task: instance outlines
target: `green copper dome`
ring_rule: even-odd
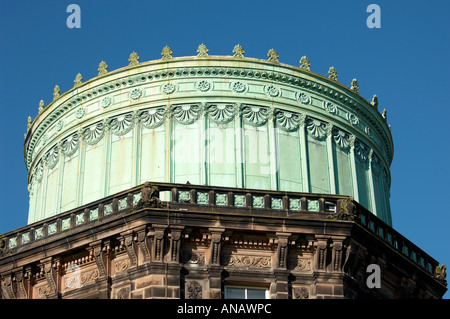
[[[128,66],[110,72],[105,61],[100,62],[98,76],[83,83],[81,74],[76,75],[73,88],[61,94],[58,85],[54,91],[54,101],[45,107],[41,101],[38,117],[29,123],[24,146],[24,156],[28,172],[28,187],[30,196],[29,223],[52,216],[148,181],[183,183],[315,193],[350,195],[383,220],[391,224],[389,197],[390,179],[389,169],[393,154],[392,137],[384,115],[377,110],[377,97],[370,103],[359,95],[357,79],[348,86],[338,83],[336,70],[331,67],[328,77],[312,72],[307,57],[301,58],[299,67],[282,64],[275,50],[270,50],[266,60],[245,57],[243,48],[236,45],[233,56],[210,56],[205,45],[200,45],[194,57],[172,57],[172,49],[164,47],[161,60],[142,62],[134,51],[130,56]]]

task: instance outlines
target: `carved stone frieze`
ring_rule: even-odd
[[[195,281],[191,281],[187,283],[186,284],[186,299],[202,299],[202,290],[203,290],[202,286],[199,282]]]
[[[293,293],[294,300],[295,299],[309,299],[309,289],[305,287],[295,287]]]
[[[296,271],[311,271],[312,269],[312,262],[311,258],[302,257],[297,255],[293,255],[295,256],[290,256],[288,259],[288,269],[290,269]]]
[[[205,264],[205,252],[203,251],[186,250],[182,252],[182,262],[185,263],[192,265],[201,264]]]
[[[228,251],[224,256],[224,265],[234,267],[238,267],[261,268],[271,268],[271,256],[247,255],[240,255],[234,254]]]

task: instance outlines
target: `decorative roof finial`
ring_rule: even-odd
[[[387,112],[385,108],[382,113],[382,117],[386,120],[387,120]]]
[[[202,42],[202,44],[198,46],[197,53],[199,54],[196,56],[201,57],[207,57],[208,55],[209,50]]]
[[[99,72],[98,74],[99,76],[102,75],[106,74],[108,71],[107,72],[108,64],[107,66],[106,62],[102,61],[99,63],[98,72]]]
[[[268,52],[267,56],[269,57],[268,61],[273,62],[274,62],[278,63],[279,61],[278,62],[279,55],[274,49],[270,49]]]
[[[300,60],[300,65],[299,67],[303,69],[310,70],[310,65],[311,65],[309,60],[306,56],[302,56]]]
[[[133,51],[130,55],[128,60],[129,62],[129,66],[132,66],[139,65],[139,59],[140,59],[139,55],[135,52]]]
[[[359,85],[356,79],[353,79],[351,83],[351,85],[350,89],[355,92],[358,93],[359,91]]]
[[[334,67],[330,67],[328,72],[329,74],[329,78],[333,80],[337,81],[338,74],[337,73]]]
[[[42,100],[40,100],[39,104],[38,113],[41,113],[44,109],[44,101]]]
[[[245,52],[243,48],[240,44],[239,44],[235,46],[232,52],[234,53],[233,57],[236,58],[244,58],[244,54]]]
[[[173,59],[172,55],[173,53],[172,49],[166,45],[162,50],[161,54],[162,56],[161,60],[169,60]]]
[[[378,106],[378,100],[377,95],[373,95],[372,102],[371,100],[371,104],[376,110]]]
[[[74,82],[74,86],[77,86],[81,84],[82,82],[82,75],[79,73],[78,73],[75,78]]]
[[[28,132],[32,124],[32,120],[30,116],[28,116],[27,131]]]
[[[53,93],[53,100],[57,99],[60,95],[60,89],[58,85],[55,85]]]

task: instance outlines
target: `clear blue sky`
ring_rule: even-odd
[[[159,59],[161,50],[166,44],[172,48],[175,56],[196,55],[197,46],[203,42],[209,49],[209,55],[231,55],[234,44],[242,44],[248,57],[267,59],[267,51],[273,47],[280,55],[280,62],[298,66],[301,56],[306,55],[311,60],[311,70],[325,75],[331,65],[337,69],[340,82],[349,85],[353,77],[358,79],[361,95],[369,100],[377,93],[380,110],[386,109],[394,140],[394,159],[392,165],[391,205],[394,228],[443,264],[450,266],[449,158],[450,154],[449,130],[450,122],[450,0],[418,1],[357,1],[343,0],[321,1],[284,0],[206,1],[139,1],[135,0],[83,1],[46,1],[0,0],[0,99],[2,115],[0,129],[0,161],[1,183],[0,234],[26,225],[28,212],[27,175],[23,157],[23,145],[28,115],[36,117],[40,98],[47,104],[52,100],[53,87],[58,84],[63,92],[73,87],[74,76],[80,71],[85,81],[96,76],[99,61],[106,60],[110,70],[126,66],[129,53],[136,51],[143,61]],[[81,29],[70,29],[66,26],[67,6],[73,2],[81,7]],[[366,26],[367,6],[373,2],[381,7],[381,29],[370,29]]]

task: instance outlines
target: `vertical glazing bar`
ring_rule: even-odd
[[[269,120],[267,125],[268,125],[269,150],[270,166],[270,185],[272,190],[279,190],[279,171],[278,173],[279,163],[278,154],[276,144],[277,146],[276,140],[278,136],[277,131],[278,130],[275,126],[273,115]]]
[[[327,136],[326,140],[327,150],[328,160],[327,158],[330,183],[330,193],[332,194],[336,194],[336,179],[334,166],[334,162],[335,160],[333,155],[333,151],[332,132],[333,126],[332,124],[328,124]]]
[[[354,144],[356,137],[352,134],[350,141],[350,160],[352,176],[353,194],[354,199],[355,201],[359,201],[359,196],[357,180],[357,174],[354,149]]]
[[[58,179],[57,192],[56,213],[57,214],[61,213],[62,192],[63,183],[64,169],[65,159],[61,144],[62,143],[57,143],[59,159],[58,157],[59,164],[58,162]]]
[[[105,126],[105,159],[104,164],[105,162],[104,171],[104,195],[105,197],[109,195],[111,166],[111,157],[112,139],[112,135],[109,123],[108,124],[106,120],[104,124]]]
[[[76,195],[76,203],[77,207],[82,205],[83,195],[84,173],[85,166],[86,144],[84,140],[84,138],[80,131],[78,132],[79,146],[79,159],[77,188]]]
[[[236,179],[236,187],[243,188],[245,184],[244,167],[244,162],[243,157],[245,153],[244,150],[244,144],[243,140],[244,136],[242,118],[239,110],[239,114],[236,115],[234,119],[235,135],[235,157]],[[237,108],[240,110],[240,104]]]
[[[300,154],[301,165],[302,187],[302,191],[305,192],[309,192],[309,178],[307,158],[307,140],[305,120],[305,115],[301,114],[301,118],[299,128],[299,132]]]
[[[368,165],[369,185],[370,198],[371,202],[372,209],[372,213],[384,220],[386,221],[385,216],[379,216],[379,214],[381,215],[381,209],[378,213],[377,208],[375,196],[375,187],[373,177],[372,162],[373,150],[371,149],[369,153],[368,161],[369,161]]]

